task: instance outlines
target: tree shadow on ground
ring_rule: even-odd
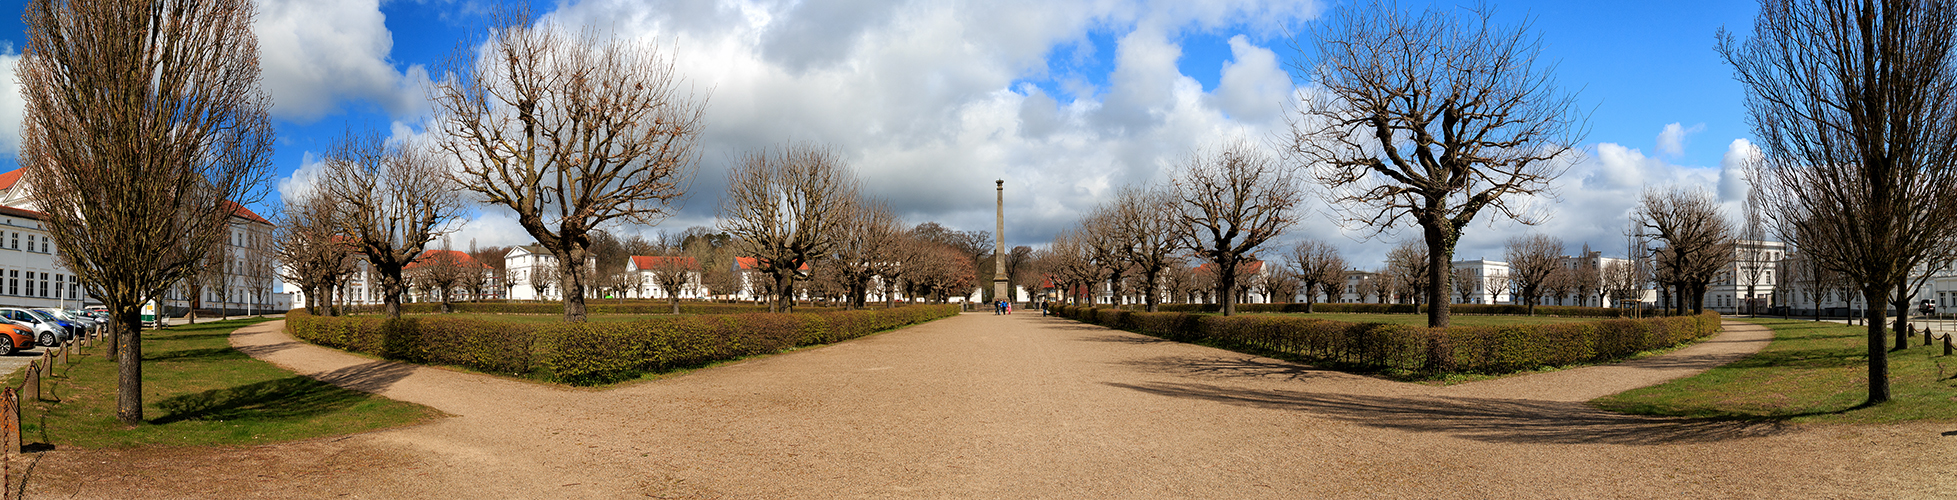
[[[328,372],[314,374],[310,376],[332,385],[365,392],[379,392],[411,374],[416,369],[416,365],[387,361],[374,361],[368,363],[346,367]]]
[[[156,424],[198,420],[259,421],[295,419],[341,410],[371,397],[367,394],[341,388],[302,376],[285,378],[173,397],[157,402],[156,406],[168,414],[151,421]]]
[[[1703,443],[1776,435],[1788,429],[1778,421],[1744,421],[1645,417],[1607,412],[1578,403],[1481,398],[1378,396],[1247,389],[1184,383],[1108,383],[1108,385],[1163,396],[1201,400],[1249,407],[1296,411],[1371,427],[1411,432],[1446,434],[1458,438],[1497,443],[1532,444],[1598,444],[1653,445]]]
[[[299,347],[303,344],[296,342],[279,342],[281,343],[247,346],[240,346],[234,347],[234,349],[252,357],[260,357],[275,353]]]
[[[229,347],[219,348],[183,349],[177,350],[144,352],[143,357],[145,361],[181,361],[200,362],[227,361],[247,358],[244,354]]]
[[[1747,358],[1735,362],[1728,366],[1734,368],[1835,368],[1847,366],[1865,366],[1868,358],[1866,352],[1838,349],[1803,349],[1797,350],[1768,351],[1756,353]]]
[[[1123,361],[1120,365],[1148,372],[1216,378],[1266,378],[1299,381],[1324,377],[1343,372],[1322,369],[1290,362],[1265,358],[1249,357],[1218,357],[1163,356],[1151,358]]]
[[[1105,334],[1101,335],[1093,335],[1081,338],[1080,340],[1092,342],[1118,343],[1129,344],[1144,344],[1171,343],[1172,341],[1159,338],[1140,335]]]

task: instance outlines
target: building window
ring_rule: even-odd
[[[48,285],[49,277],[49,273],[40,273],[40,280],[39,297],[50,297]]]
[[[41,253],[51,253],[50,246],[50,239],[47,237],[40,238],[41,244]]]
[[[20,234],[17,232],[13,232],[11,239],[11,248],[17,250],[20,248],[20,243],[19,238]]]

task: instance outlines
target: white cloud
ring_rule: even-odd
[[[253,25],[260,45],[263,86],[274,98],[274,117],[307,122],[338,111],[345,100],[369,102],[398,117],[416,114],[427,108],[421,91],[428,74],[420,67],[409,67],[404,73],[388,62],[393,40],[376,0],[272,0],[260,2],[260,12]]]
[[[25,103],[23,93],[23,88],[15,75],[15,69],[22,56],[9,44],[0,43],[0,156],[13,156],[18,154]]]
[[[1745,139],[1735,139],[1722,157],[1718,187],[1718,193],[1722,200],[1731,201],[1743,199],[1750,188],[1747,170],[1757,161],[1763,157],[1763,153],[1755,146]]]
[[[1704,129],[1704,124],[1696,124],[1690,128],[1682,127],[1680,123],[1675,122],[1664,126],[1657,138],[1657,151],[1661,154],[1674,158],[1681,156],[1687,138],[1690,134],[1699,132]]]
[[[1273,121],[1280,116],[1284,105],[1292,95],[1295,87],[1289,76],[1282,68],[1275,53],[1270,49],[1253,45],[1242,34],[1229,39],[1233,60],[1223,63],[1218,86],[1214,94],[1216,105],[1234,119],[1253,123]]]
[[[710,218],[724,186],[727,164],[739,152],[795,140],[833,144],[850,157],[870,194],[885,198],[913,223],[933,220],[958,228],[990,229],[993,179],[1007,179],[1008,239],[1017,244],[1043,241],[1122,185],[1162,181],[1164,170],[1194,149],[1228,137],[1261,138],[1272,132],[1290,87],[1277,68],[1278,54],[1252,40],[1260,33],[1275,34],[1280,25],[1317,15],[1314,2],[1247,0],[1198,3],[1167,1],[1054,2],[1049,0],[801,3],[733,0],[676,10],[619,0],[573,3],[547,16],[547,22],[603,28],[620,37],[651,40],[674,50],[681,73],[700,89],[712,89],[701,170],[685,213],[662,226]],[[1227,27],[1254,33],[1232,41],[1233,60],[1225,68],[1226,87],[1206,94],[1199,83],[1178,71],[1181,33]],[[1083,75],[1055,66],[1091,48],[1089,34],[1109,34],[1117,43],[1107,75]]]

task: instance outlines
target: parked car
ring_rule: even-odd
[[[75,324],[77,328],[76,333],[78,336],[94,329],[99,324],[93,319],[79,313],[78,311],[54,308],[39,308],[35,311],[43,312],[60,320]]]
[[[0,308],[0,317],[14,324],[31,329],[34,333],[37,344],[47,346],[57,345],[74,337],[74,331],[60,320],[34,310],[18,308]]]
[[[23,350],[32,348],[37,344],[30,329],[11,324],[0,324],[0,345],[0,356],[8,356]]]
[[[1937,307],[1934,301],[1930,300],[1922,300],[1919,306],[1920,313],[1924,315],[1932,315],[1936,313]]]

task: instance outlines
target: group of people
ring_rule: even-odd
[[[1013,304],[1009,301],[1003,300],[993,301],[995,315],[1008,315],[1012,314],[1013,308]],[[1046,316],[1049,312],[1046,307],[1048,303],[1041,301],[1034,304],[1041,309],[1042,316]]]

